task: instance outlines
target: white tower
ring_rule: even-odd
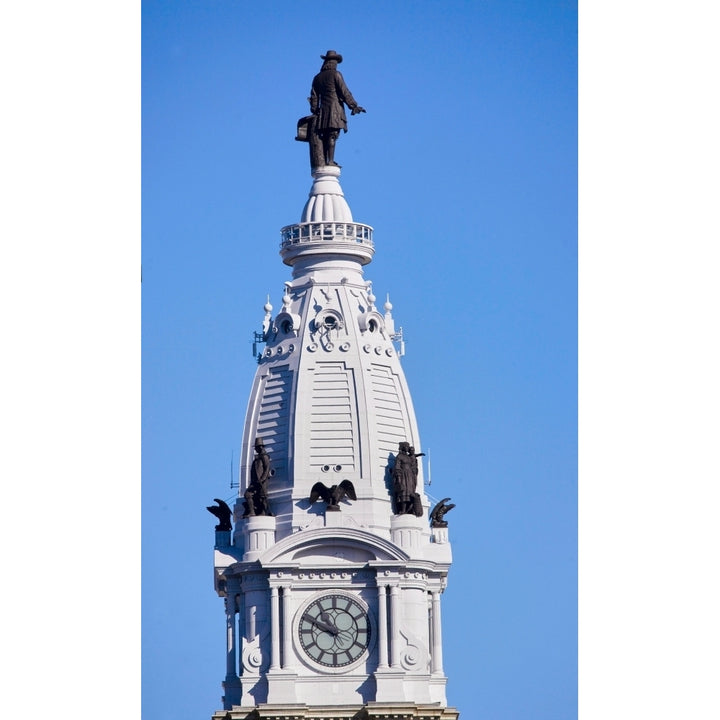
[[[227,665],[222,709],[213,720],[312,718],[332,720],[395,718],[456,719],[458,711],[447,707],[442,657],[440,600],[452,558],[446,527],[430,527],[421,463],[416,463],[414,492],[405,507],[396,501],[393,471],[401,442],[422,450],[413,406],[394,340],[398,340],[388,300],[381,311],[362,270],[374,257],[373,228],[354,221],[339,183],[340,167],[328,166],[313,169],[314,181],[299,223],[283,228],[280,254],[293,270],[275,317],[268,301],[262,335],[264,346],[249,400],[242,445],[239,496],[234,509],[235,531],[216,530],[215,588],[225,600],[227,627]],[[262,440],[272,465],[262,506],[253,501],[253,468],[256,440]],[[350,489],[343,499],[318,498],[318,485]],[[405,452],[398,466],[411,461]]]

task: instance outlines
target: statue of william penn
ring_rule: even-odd
[[[309,99],[312,116],[301,121],[308,119],[307,136],[296,138],[308,140],[311,146],[311,165],[337,165],[334,159],[335,145],[341,129],[347,133],[347,120],[344,108],[346,104],[351,110],[351,115],[367,112],[358,105],[344,81],[342,74],[337,69],[337,65],[342,61],[343,57],[332,49],[320,57],[324,61],[319,73],[315,76],[312,82],[311,95]],[[301,132],[299,124],[298,135]]]

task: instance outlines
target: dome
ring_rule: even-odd
[[[314,181],[300,220],[301,223],[334,222],[353,222],[352,213],[345,199],[339,182],[340,166],[324,166],[313,170]]]

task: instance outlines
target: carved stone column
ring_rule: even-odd
[[[282,615],[283,619],[282,626],[282,666],[285,670],[293,666],[291,615],[291,595],[289,586],[282,587]]]
[[[400,589],[398,585],[394,584],[390,586],[390,635],[391,639],[390,644],[390,664],[392,668],[400,669],[400,660],[399,656],[400,642],[399,627],[400,629],[400,614],[399,597]]]
[[[378,656],[379,658],[378,667],[384,669],[388,667],[388,638],[387,615],[387,587],[384,585],[378,585]]]
[[[443,673],[442,645],[441,619],[440,608],[440,595],[439,591],[431,591],[431,598],[431,673]]]
[[[236,610],[236,594],[229,594],[225,599],[226,621],[226,680],[237,679],[237,638],[235,618]]]
[[[279,628],[280,620],[279,597],[279,588],[276,586],[271,586],[271,655],[270,670],[276,670],[280,668],[280,638]]]

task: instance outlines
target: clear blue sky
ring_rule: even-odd
[[[468,718],[570,720],[577,715],[577,15],[574,2],[356,2],[352,3],[145,2],[143,8],[143,338],[143,695],[145,720],[192,720],[219,708],[224,666],[224,607],[212,589],[213,518],[204,508],[216,497],[230,499],[230,461],[237,458],[246,404],[255,368],[249,343],[261,322],[267,293],[277,309],[289,272],[278,257],[279,228],[298,220],[311,183],[306,145],[294,141],[296,120],[307,113],[310,82],[328,48],[342,53],[344,79],[367,114],[350,119],[350,131],[339,139],[336,158],[343,167],[342,184],[355,218],[375,228],[376,256],[365,273],[379,299],[390,293],[396,322],[404,328],[407,354],[403,364],[414,400],[423,448],[432,455],[432,497],[451,497],[458,506],[449,517],[454,560],[443,605],[448,700]]]

